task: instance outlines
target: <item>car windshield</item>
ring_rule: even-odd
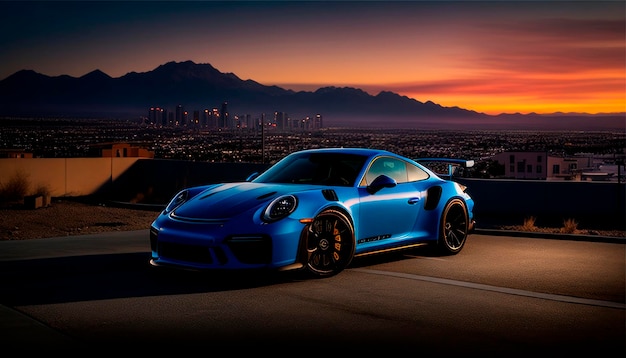
[[[353,154],[333,153],[297,153],[286,157],[267,170],[253,181],[257,183],[288,183],[344,186],[353,186],[366,160],[365,156]]]

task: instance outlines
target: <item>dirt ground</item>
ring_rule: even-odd
[[[58,200],[52,202],[50,206],[33,209],[27,209],[22,206],[13,206],[0,208],[0,240],[21,240],[36,239],[107,232],[149,229],[150,224],[158,215],[158,211],[148,210],[140,210],[70,201]]]
[[[0,207],[0,240],[24,240],[120,231],[127,231],[149,229],[150,223],[158,216],[158,211],[109,206],[101,204],[86,203],[69,200],[53,200],[50,206],[33,209],[27,209],[22,205],[16,205]],[[575,230],[574,234],[594,235],[616,237],[626,237],[626,230],[586,230],[582,228]],[[561,232],[562,228],[525,227],[521,225],[494,227],[498,229],[520,231],[544,232],[557,233]]]

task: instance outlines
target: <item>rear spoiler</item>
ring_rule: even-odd
[[[449,158],[418,158],[413,160],[419,163],[433,162],[444,163],[448,163],[448,173],[441,173],[442,177],[443,176],[447,175],[451,181],[455,167],[469,168],[474,166],[474,160],[469,160]]]

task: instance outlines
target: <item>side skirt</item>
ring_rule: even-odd
[[[429,243],[421,242],[423,243],[418,243],[407,245],[389,248],[378,250],[365,252],[353,255],[355,256],[353,257],[362,257],[372,255],[385,253],[402,250],[405,250],[418,247],[425,246],[429,245]]]

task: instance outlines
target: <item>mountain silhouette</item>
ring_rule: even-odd
[[[445,107],[429,101],[423,102],[385,90],[374,96],[360,89],[347,87],[324,87],[312,92],[287,90],[276,86],[267,86],[251,80],[243,80],[232,73],[223,73],[209,64],[197,64],[191,61],[165,63],[151,71],[142,73],[132,72],[118,78],[113,78],[101,71],[96,70],[77,78],[66,75],[51,77],[29,70],[18,71],[0,82],[0,116],[44,116],[111,117],[136,118],[147,115],[150,107],[159,107],[173,110],[180,104],[189,112],[222,107],[222,103],[227,102],[229,115],[250,115],[256,117],[281,112],[296,120],[321,114],[326,124],[342,126],[441,128],[504,128],[536,126],[539,122],[536,115],[526,122],[523,115],[492,116],[456,107]],[[569,120],[585,125],[604,126],[608,119],[611,126],[623,124],[623,116],[604,116],[591,122],[588,117],[559,115],[550,117],[549,124],[564,123]]]

